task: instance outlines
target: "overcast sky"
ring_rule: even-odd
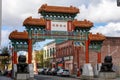
[[[76,19],[81,20],[87,19],[88,20],[92,21],[94,23],[94,27],[91,30],[91,32],[96,33],[98,32],[103,34],[107,36],[115,36],[120,37],[120,7],[117,7],[117,5],[116,0],[2,0],[2,46],[3,46],[7,45],[9,41],[8,38],[9,33],[16,29],[19,31],[24,31],[23,22],[27,17],[31,16],[37,18],[41,17],[40,16],[40,14],[38,14],[38,10],[42,4],[45,4],[59,6],[69,6],[71,5],[76,7],[80,9],[80,13],[76,16]]]

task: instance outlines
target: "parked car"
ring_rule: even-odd
[[[45,71],[48,69],[44,68],[40,68],[42,69],[38,69],[38,74],[45,74]]]
[[[39,74],[40,73],[44,70],[44,69],[45,68],[41,68],[37,69]]]
[[[45,72],[45,75],[50,75],[50,73],[51,69],[49,68],[47,68]]]
[[[52,75],[57,75],[57,73],[60,69],[59,68],[55,68],[53,72],[52,71]]]
[[[7,76],[8,72],[6,69],[4,72],[3,70],[3,76]]]
[[[52,68],[49,72],[50,75],[53,75],[53,71],[54,73],[55,68]]]
[[[69,70],[65,69],[60,69],[57,73],[58,76],[70,76],[70,74]]]

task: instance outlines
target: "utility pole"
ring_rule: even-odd
[[[120,0],[117,0],[117,6],[120,7]]]
[[[0,0],[0,51],[1,49],[1,42],[2,38],[1,40],[1,34],[2,22],[2,0]]]

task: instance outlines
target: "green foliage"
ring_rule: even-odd
[[[40,68],[44,67],[43,66],[43,50],[39,51],[36,51],[35,59],[38,64],[36,65]]]
[[[46,67],[50,67],[50,59],[49,58],[44,61],[44,66]]]
[[[35,59],[37,63],[37,67],[40,68],[46,67],[50,67],[50,59],[49,58],[45,60],[43,60],[43,56],[44,52],[43,50],[39,51],[35,51],[35,55],[36,53],[35,58]]]
[[[2,54],[6,54],[10,55],[10,53],[7,47],[4,47],[2,50]]]
[[[0,66],[6,67],[4,66],[7,65],[8,65],[10,60],[10,53],[7,47],[5,47],[2,49],[2,53],[0,54],[1,56],[0,55],[1,65]]]

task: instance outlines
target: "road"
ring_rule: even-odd
[[[46,75],[35,75],[35,80],[81,80],[78,78],[65,77],[54,76]],[[103,79],[106,80],[120,80],[120,77],[115,78],[117,79]],[[98,78],[94,78],[94,80],[95,80],[104,80],[99,78],[99,79]]]
[[[35,75],[35,79],[38,80],[79,80],[79,79],[67,77],[62,77],[56,76],[44,75]]]
[[[0,76],[0,80],[12,80],[12,79],[4,76]]]

